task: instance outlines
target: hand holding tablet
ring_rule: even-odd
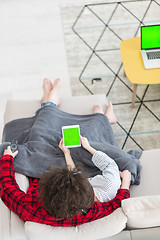
[[[63,126],[62,129],[62,133],[64,141],[64,145],[69,148],[78,147],[82,146],[81,145],[80,136],[80,130],[79,125],[71,125],[69,126]]]

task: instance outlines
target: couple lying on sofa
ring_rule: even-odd
[[[56,79],[53,85],[50,80],[44,78],[43,88],[44,94],[41,100],[41,107],[32,118],[19,119],[12,121],[5,125],[3,136],[3,142],[0,149],[2,157],[0,163],[1,167],[0,176],[0,193],[2,201],[15,213],[19,216],[21,220],[42,223],[55,226],[74,226],[101,218],[111,213],[120,206],[122,200],[129,197],[129,184],[140,184],[140,176],[141,166],[138,160],[142,152],[133,151],[126,153],[118,148],[110,124],[116,123],[116,118],[113,112],[112,104],[110,102],[106,114],[102,114],[102,109],[98,106],[94,106],[94,113],[90,115],[78,115],[70,114],[60,111],[57,107],[60,103],[58,92],[61,83],[60,79]],[[81,141],[82,147],[71,149],[66,148],[61,137],[61,126],[66,125],[78,124],[80,125],[81,133]],[[29,176],[30,185],[26,194],[21,190],[16,182],[14,172],[16,171]],[[6,147],[14,138],[19,142],[18,151],[12,153],[10,146]],[[81,167],[75,166],[81,162]]]

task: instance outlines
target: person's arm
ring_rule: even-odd
[[[92,159],[96,166],[101,170],[104,177],[106,176],[110,176],[108,174],[112,175],[113,173],[117,175],[119,178],[119,173],[122,180],[121,187],[121,189],[128,189],[129,191],[129,188],[131,180],[131,173],[127,170],[122,171],[124,172],[120,172],[118,169],[118,167],[114,160],[112,159],[106,154],[100,151],[96,151],[93,147],[91,147],[87,139],[87,138],[81,136],[81,142],[83,147],[87,150],[93,155]]]
[[[92,158],[93,163],[99,168],[102,172],[103,177],[110,180],[114,182],[115,177],[118,181],[120,184],[120,179],[118,166],[117,165],[114,160],[110,158],[107,154],[100,151],[95,150],[93,147],[91,147],[87,139],[87,138],[81,136],[81,142],[83,147],[93,155]]]
[[[114,198],[108,202],[98,203],[96,203],[97,207],[96,212],[97,210],[96,216],[97,214],[96,219],[106,216],[110,214],[118,208],[122,206],[121,205],[122,200],[126,199],[130,197],[130,193],[128,189],[119,189],[116,194],[115,198]]]
[[[12,153],[9,145],[8,148],[4,151],[4,155],[0,158],[0,196],[5,205],[12,211],[19,216],[21,220],[25,221],[27,220],[29,215],[30,215],[29,210],[26,203],[26,193],[21,190],[15,179],[14,164],[13,166],[14,161],[14,157],[17,155],[18,151]]]
[[[120,177],[122,178],[121,189],[128,189],[129,191],[129,187],[131,182],[131,174],[128,170],[125,170],[121,172],[120,170]]]
[[[74,226],[89,222],[93,221],[94,220],[102,218],[110,214],[116,210],[117,208],[121,207],[121,201],[130,197],[130,193],[129,190],[125,189],[119,189],[117,193],[116,197],[108,202],[99,203],[99,202],[94,203],[94,204],[91,209],[89,209],[88,213],[84,215],[82,214],[75,215],[72,219],[66,220],[64,220],[66,226],[70,226],[72,225]]]
[[[71,156],[70,151],[67,147],[64,146],[64,143],[63,138],[62,138],[59,143],[59,148],[63,151],[65,158],[66,164],[68,168],[68,169],[72,170],[76,168],[76,167],[73,161]]]
[[[116,195],[115,198],[114,198],[108,202],[104,202],[102,203],[96,202],[93,206],[88,212],[87,215],[83,216],[83,220],[82,218],[81,221],[86,222],[88,222],[88,217],[90,222],[91,221],[98,219],[99,219],[108,215],[115,211],[117,208],[121,207],[121,204],[122,200],[129,198],[130,196],[129,188],[131,180],[131,173],[127,170],[122,171],[124,172],[120,172],[120,175],[122,179],[122,183],[120,189],[118,190]]]
[[[87,138],[85,137],[80,136],[82,146],[89,152],[93,155],[94,155],[94,154],[97,150],[90,146],[90,145]]]
[[[100,151],[96,151],[93,147],[91,147],[86,137],[81,137],[81,142],[83,147],[92,154],[93,154],[92,159],[91,159],[95,166],[101,170],[102,174],[102,176],[101,175],[97,175],[90,179],[89,180],[92,185],[95,186],[97,185],[95,183],[101,182],[102,184],[102,177],[103,175],[103,183],[101,186],[101,191],[97,188],[95,187],[95,192],[97,199],[101,202],[105,202],[109,201],[115,197],[118,189],[120,188],[121,183],[119,169],[117,165],[114,160],[110,158],[107,154]]]

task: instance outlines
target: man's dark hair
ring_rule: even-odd
[[[71,170],[67,169],[67,167],[63,168],[56,168],[50,167],[48,171],[43,174],[39,182],[39,186],[40,200],[43,204],[45,209],[49,215],[55,216],[53,217],[58,218],[68,219],[72,218],[75,214],[82,213],[82,209],[88,209],[92,207],[94,203],[94,192],[92,187],[88,180],[87,175],[78,168]]]

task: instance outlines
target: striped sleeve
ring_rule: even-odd
[[[98,151],[93,155],[92,159],[93,163],[102,171],[102,176],[100,175],[98,175],[89,180],[94,190],[95,194],[100,202],[106,202],[114,198],[117,192],[117,191],[120,187],[121,183],[119,171],[118,167],[114,160],[113,160],[106,154],[100,151]]]
[[[118,175],[118,179],[120,182],[119,170],[118,166],[114,160],[112,159],[106,154],[100,151],[96,151],[92,157],[92,160],[94,164],[95,164],[97,168],[99,168],[102,172],[103,177],[109,179],[107,178],[111,178],[113,181],[113,175],[114,177],[116,173],[116,178]]]

